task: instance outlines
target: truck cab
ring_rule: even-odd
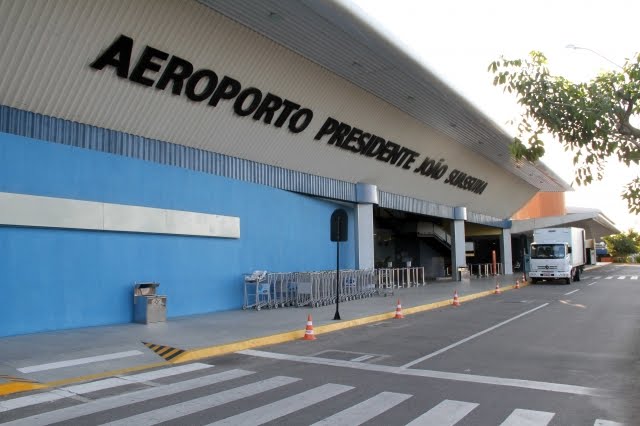
[[[584,230],[576,228],[558,228],[556,229],[543,229],[534,231],[534,241],[531,245],[530,276],[532,283],[544,280],[564,280],[568,285],[573,281],[580,281],[580,276],[583,270],[585,262]]]

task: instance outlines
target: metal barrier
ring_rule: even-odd
[[[492,263],[484,263],[482,264],[470,264],[469,266],[470,270],[470,274],[479,278],[481,277],[485,277],[499,275],[503,275],[503,263],[496,263],[495,271]]]
[[[423,267],[409,267],[405,268],[383,268],[376,270],[378,287],[387,289],[400,288],[405,288],[415,286],[422,286],[426,285],[425,275]]]
[[[336,303],[336,271],[326,271],[277,273],[268,273],[264,271],[256,271],[250,275],[246,275],[244,281],[244,300],[243,309],[256,309],[295,306],[319,307]],[[375,295],[386,295],[395,288],[401,288],[426,285],[424,268],[419,267],[411,268],[388,268],[376,270],[340,270],[340,276],[339,289],[341,302],[371,297]]]

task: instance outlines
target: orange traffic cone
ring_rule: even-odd
[[[494,292],[494,294],[501,294],[501,292],[500,287],[498,282],[496,282],[496,286]]]
[[[303,339],[304,340],[316,340],[314,333],[311,314],[310,316],[310,313],[308,316],[305,333]]]
[[[520,285],[519,280],[516,280],[516,282],[515,289],[519,289],[520,287]]]
[[[397,304],[395,316],[394,318],[397,319],[403,319],[404,317],[402,311],[402,309],[399,298],[397,301]]]
[[[522,281],[523,283],[526,282],[526,277],[524,272],[522,275]]]
[[[458,307],[456,306],[460,306],[460,302],[459,302],[457,290],[454,293],[453,301],[452,305]]]

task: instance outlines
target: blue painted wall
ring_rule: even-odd
[[[0,191],[181,210],[240,217],[241,239],[232,239],[0,226],[0,293],[4,305],[0,312],[0,336],[77,327],[130,322],[132,318],[132,287],[135,281],[160,281],[160,293],[168,295],[168,317],[241,308],[242,304],[243,274],[255,269],[278,271],[335,269],[335,243],[329,242],[329,218],[335,208],[344,207],[331,202],[264,186],[120,156],[0,133]],[[341,268],[353,268],[355,264],[353,209],[347,209],[350,219],[350,241],[341,245]]]

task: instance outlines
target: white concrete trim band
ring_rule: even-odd
[[[230,238],[240,238],[240,217],[206,214],[202,213],[88,201],[0,192],[0,225],[94,230],[105,231],[147,233]]]

